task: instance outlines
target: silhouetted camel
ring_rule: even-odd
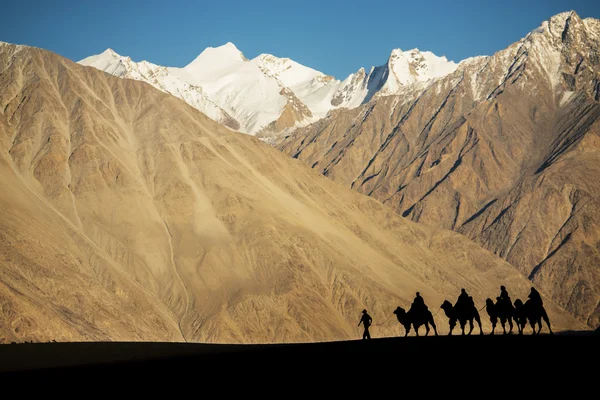
[[[497,296],[497,301],[495,304],[490,298],[486,299],[486,310],[490,318],[490,322],[492,323],[492,330],[491,334],[494,334],[495,329],[498,319],[500,319],[504,334],[507,334],[506,329],[506,323],[508,322],[510,329],[508,333],[512,333],[513,325],[512,319],[513,321],[514,308],[510,299],[503,299]]]
[[[449,320],[449,324],[450,328],[449,335],[452,335],[452,332],[456,325],[456,322],[459,321],[463,336],[465,333],[465,326],[468,320],[470,327],[469,336],[474,328],[473,322],[474,318],[477,322],[480,330],[480,334],[483,335],[480,317],[477,308],[474,306],[466,306],[457,308],[451,304],[448,300],[445,300],[441,306]]]
[[[516,299],[514,305],[514,318],[520,335],[522,335],[527,322],[529,322],[534,334],[535,335],[540,333],[542,326],[542,320],[545,321],[550,333],[553,334],[547,313],[542,305],[536,306],[531,300],[527,300],[524,304],[520,299]],[[539,326],[537,332],[535,326]]]
[[[498,310],[499,312],[497,305],[489,298],[487,298],[485,302],[486,304],[486,310],[490,319],[490,321],[492,325],[492,330],[490,334],[494,335],[495,328],[497,324],[498,320]]]
[[[426,337],[430,331],[429,324],[431,324],[436,336],[438,335],[435,323],[432,315],[430,311],[426,310],[420,312],[413,309],[413,307],[407,312],[399,305],[393,313],[397,316],[398,321],[404,326],[405,330],[405,337],[407,336],[410,330],[412,324],[415,330],[416,336],[420,336],[418,330],[420,326],[425,325],[426,329]]]
[[[506,323],[508,323],[509,327],[508,334],[512,333],[513,327],[513,321],[515,309],[509,296],[507,299],[497,298],[496,307],[498,315],[503,329],[503,333],[507,335],[506,328]]]

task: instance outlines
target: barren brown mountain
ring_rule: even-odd
[[[454,301],[463,286],[481,307],[485,298],[497,296],[501,283],[507,286],[512,297],[526,299],[531,284],[513,266],[458,233],[424,226],[404,219],[378,201],[336,183],[256,138],[227,130],[181,100],[138,81],[117,78],[96,69],[79,65],[42,49],[0,43],[0,335],[3,341],[92,340],[150,340],[224,342],[292,342],[359,338],[359,312],[366,307],[374,318],[373,337],[404,334],[391,312],[399,305],[407,308],[418,290],[434,313],[445,298]],[[556,330],[581,328],[581,324],[547,298],[545,303]],[[442,312],[435,317],[441,334],[447,333],[447,321]]]
[[[356,110],[338,110],[326,119],[295,132],[277,143],[277,147],[343,185],[378,199],[406,218],[433,226],[456,230],[508,261],[547,292],[553,300],[591,327],[600,324],[600,127],[600,20],[589,18],[582,21],[574,11],[554,16],[517,43],[489,57],[477,57],[463,61],[454,73],[422,87],[408,86],[402,95],[378,98]]]

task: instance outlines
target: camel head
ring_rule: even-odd
[[[523,301],[522,303],[521,299],[516,299],[514,302],[515,309],[516,308],[518,308],[523,306]]]
[[[402,307],[398,306],[393,312],[393,314],[396,314],[398,316],[402,316],[406,314],[406,312]]]
[[[448,300],[444,300],[444,301],[440,307],[442,309],[446,311],[447,310],[452,308],[452,305]]]
[[[493,299],[487,298],[485,302],[486,304],[486,306],[493,306],[494,304],[495,303],[491,300]]]

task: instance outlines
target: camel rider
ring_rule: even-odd
[[[506,290],[505,286],[502,286],[500,287],[501,291],[500,298],[503,300],[510,300],[510,298]]]
[[[468,304],[469,296],[464,288],[461,288],[461,292],[456,302],[455,307],[455,308],[459,309],[460,308],[466,309]]]
[[[508,310],[511,305],[512,307],[512,302],[504,285],[500,287],[501,291],[500,295],[498,298],[498,304],[500,304],[501,311]]]
[[[420,312],[424,312],[428,310],[428,307],[425,305],[424,300],[421,296],[419,292],[416,292],[416,296],[411,307],[415,310]]]
[[[473,296],[468,296],[467,300],[465,301],[465,305],[467,305],[469,307],[475,307],[473,298],[471,297]]]
[[[539,307],[543,307],[543,301],[538,291],[533,287],[531,287],[531,290],[529,295],[528,296],[531,301],[535,306]]]

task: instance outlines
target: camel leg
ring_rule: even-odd
[[[417,337],[419,336],[419,327],[418,325],[414,325],[414,329]]]
[[[470,329],[469,330],[468,335],[472,335],[471,334],[474,328],[473,319],[469,319],[469,325]]]
[[[410,331],[410,324],[406,325],[405,326],[405,337],[407,337]]]
[[[429,325],[429,323],[427,322],[425,323],[426,331],[426,336],[428,336],[430,330]]]
[[[513,329],[513,321],[512,317],[510,317],[508,318],[509,328],[510,328],[508,333],[511,334]]]
[[[545,310],[542,310],[542,317],[546,324],[549,330],[549,332],[552,336],[554,334],[551,328],[550,322],[547,314]],[[540,322],[540,331],[541,329],[541,320]]]
[[[536,322],[530,319],[529,321],[533,332],[532,334],[536,334],[535,323]]]
[[[496,323],[494,322],[492,322],[492,326],[491,335],[494,335],[495,327],[496,327]]]
[[[451,336],[453,330],[456,325],[456,320],[450,319],[449,324],[450,329],[449,330],[449,334],[447,335]]]

